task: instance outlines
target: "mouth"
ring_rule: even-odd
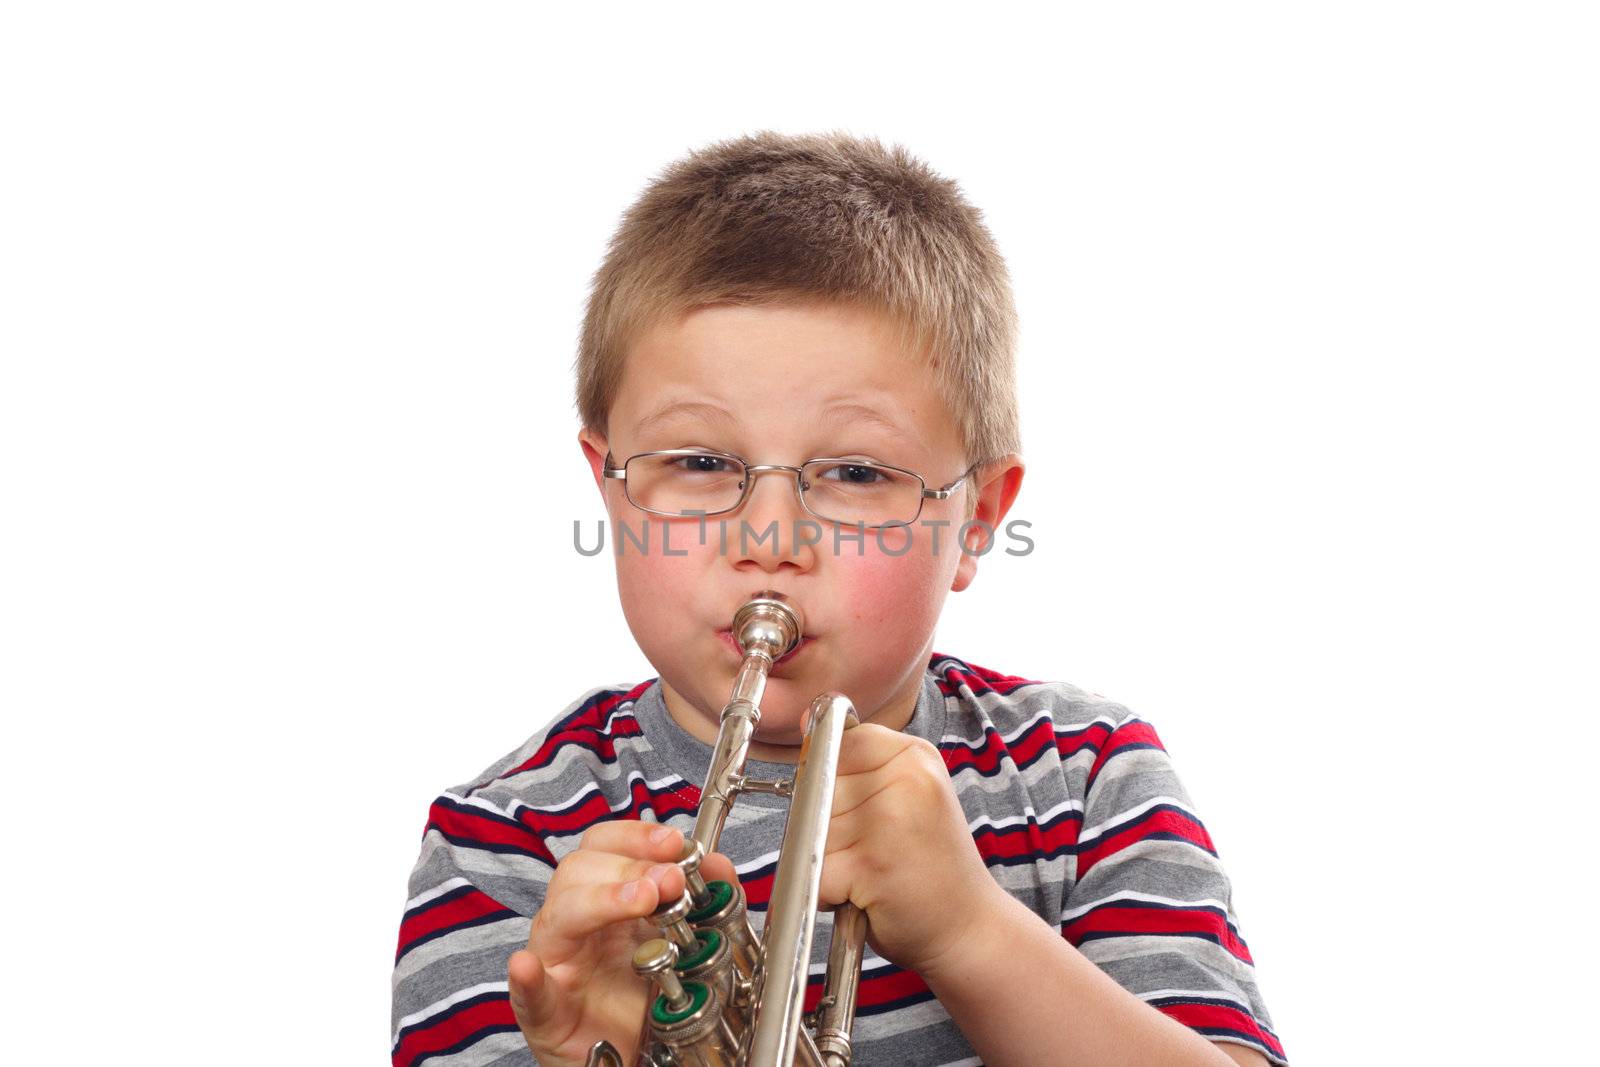
[[[774,670],[778,667],[786,663],[804,651],[815,640],[812,636],[803,634],[799,642],[788,652],[774,660],[773,666]],[[742,660],[742,654],[730,628],[717,631],[717,637],[731,652],[736,660]]]

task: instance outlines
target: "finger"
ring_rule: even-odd
[[[864,897],[863,891],[866,887],[855,850],[843,849],[834,851],[830,849],[825,859],[819,883],[819,901],[830,906],[850,902],[866,908],[868,902]]]
[[[711,853],[702,860],[701,869],[702,877],[709,881],[714,880],[719,880],[734,884],[738,882],[736,870],[731,860],[726,856],[720,853]]]
[[[579,850],[606,852],[657,862],[672,862],[680,858],[683,845],[683,833],[675,827],[632,819],[607,820],[591,827],[581,836]]]
[[[646,917],[663,901],[680,897],[685,889],[682,871],[674,864],[625,859],[604,853],[573,853],[563,860],[562,867],[572,871],[568,878],[552,880],[544,906],[540,909],[530,933],[529,948],[547,958],[563,959],[589,938],[612,925]]]
[[[955,796],[948,769],[938,752],[924,743],[882,746],[878,755],[888,756],[881,764],[849,774],[842,774],[837,778],[831,813],[835,819],[856,811],[868,809],[899,819],[942,810],[945,795]]]
[[[920,739],[873,723],[866,723],[844,731],[836,773],[843,776],[870,772],[885,765],[902,752],[919,744]]]

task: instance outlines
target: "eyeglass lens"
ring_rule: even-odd
[[[802,468],[798,487],[805,506],[815,516],[841,524],[875,526],[913,522],[920,512],[923,485],[918,478],[893,469],[866,463],[815,460]],[[743,495],[747,471],[742,463],[717,455],[640,455],[628,460],[625,486],[632,503],[651,511],[676,515],[717,514],[737,507]]]

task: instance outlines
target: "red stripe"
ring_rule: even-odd
[[[1224,1005],[1185,1003],[1157,1005],[1160,1011],[1192,1029],[1220,1029],[1233,1031],[1254,1037],[1279,1057],[1284,1057],[1283,1048],[1276,1038],[1262,1028],[1252,1015],[1239,1009]]]
[[[858,1005],[865,1007],[889,1004],[918,994],[930,992],[928,986],[915,971],[898,969],[892,972],[872,977],[864,977],[858,988]]]
[[[1080,945],[1087,934],[1108,932],[1160,935],[1203,934],[1217,941],[1232,954],[1243,961],[1253,963],[1247,947],[1231,930],[1222,916],[1204,909],[1105,905],[1073,920],[1063,927],[1063,933],[1074,946]]]
[[[543,743],[529,759],[498,776],[505,778],[547,765],[563,747],[573,744],[595,751],[608,762],[615,760],[614,738],[638,736],[642,733],[636,720],[630,715],[619,716],[611,722],[610,730],[604,730],[607,720],[619,705],[634,701],[654,683],[653,679],[625,691],[611,691],[599,697],[586,709],[576,714],[549,734]]]
[[[1009,754],[1014,764],[1020,767],[1027,766],[1047,747],[1054,742],[1054,725],[1047,715],[1029,728],[1008,746],[999,733],[991,728],[986,731],[983,745],[975,749],[965,744],[955,743],[939,750],[951,774],[964,767],[973,767],[984,775],[992,774],[998,766],[1003,756]]]
[[[1079,854],[1077,878],[1080,882],[1094,866],[1103,859],[1157,833],[1169,834],[1214,853],[1215,849],[1203,825],[1181,812],[1170,808],[1161,808],[1149,812],[1143,817],[1125,828],[1102,837]]]
[[[616,819],[639,820],[645,811],[651,811],[659,822],[674,814],[695,813],[699,804],[701,790],[687,783],[675,789],[651,790],[642,781],[636,780],[630,784],[630,803],[619,812],[613,813],[608,798],[598,792],[592,793],[574,808],[560,813],[525,808],[518,813],[519,820],[540,835],[577,833],[598,822]]]
[[[463,895],[432,907],[421,909],[403,920],[400,929],[397,957],[411,944],[421,938],[440,930],[498,912],[511,913],[502,905],[477,889],[469,889]]]
[[[1006,696],[1021,687],[1040,683],[1016,676],[1012,676],[934,652],[930,660],[930,668],[937,671],[936,682],[942,693],[947,696],[956,694],[963,687],[970,689],[975,696],[990,692]],[[938,670],[938,665],[942,661],[945,665],[942,670]]]
[[[429,828],[439,830],[453,839],[509,847],[534,856],[554,866],[556,859],[538,835],[519,823],[493,816],[451,806],[447,802],[436,801],[430,811]]]
[[[1106,740],[1112,732],[1112,728],[1108,723],[1095,722],[1078,732],[1068,735],[1061,735],[1056,738],[1057,751],[1063,761],[1085,750],[1091,750],[1097,753],[1104,747]]]
[[[896,968],[889,972],[876,976],[863,976],[858,986],[857,1007],[875,1007],[894,1003],[916,995],[932,992],[916,972]],[[808,978],[803,1010],[809,1012],[815,1009],[821,998],[824,982],[823,976],[819,975]]]
[[[983,828],[972,835],[984,860],[1009,860],[1028,855],[1061,854],[1069,852],[1076,843],[1081,824],[1078,818],[1065,817],[1045,829],[1032,822],[999,830]]]
[[[1117,752],[1131,745],[1148,745],[1158,749],[1163,747],[1153,728],[1147,723],[1140,721],[1132,721],[1123,724],[1113,731],[1103,745],[1088,775],[1086,789],[1092,790],[1098,773],[1109,758]]]
[[[516,1026],[508,995],[503,994],[494,999],[471,1005],[421,1028],[407,1032],[394,1050],[392,1061],[394,1067],[408,1067],[423,1057],[454,1046],[481,1030],[493,1027]]]

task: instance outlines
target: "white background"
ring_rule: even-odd
[[[1584,1053],[1596,946],[1585,795],[1596,711],[1595,392],[1597,262],[1596,23],[1583,4],[1148,4],[1059,9],[891,5],[556,7],[396,3],[13,5],[0,20],[1,181],[0,664],[5,720],[8,1062],[383,1063],[388,1052],[388,962],[429,799],[511,749],[587,688],[651,676],[620,618],[609,559],[577,556],[570,522],[601,514],[576,446],[569,369],[588,279],[620,212],[652,174],[693,146],[756,129],[845,129],[903,143],[960,183],[985,213],[1017,280],[1027,480],[1014,514],[1034,523],[1035,554],[987,559],[975,588],[951,599],[936,647],[1014,674],[1067,679],[1126,703],[1157,724],[1222,852],[1275,1022],[1297,1064],[1486,1063]]]

